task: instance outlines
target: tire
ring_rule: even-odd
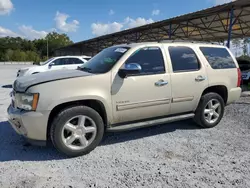
[[[75,157],[85,155],[87,154],[96,148],[102,140],[104,132],[104,125],[103,120],[99,114],[93,109],[89,107],[85,106],[72,106],[74,107],[70,107],[63,110],[56,116],[52,122],[51,126],[50,133],[51,140],[55,148],[69,157]],[[87,133],[87,130],[84,134],[85,141],[87,141],[91,144],[85,146],[84,148],[79,148],[81,147],[77,145],[81,145],[80,139],[75,139],[75,141],[71,144],[73,145],[66,145],[68,144],[66,140],[71,137],[78,134],[83,134],[82,132],[78,133],[77,132],[72,132],[68,131],[65,127],[68,121],[71,126],[75,121],[78,124],[73,126],[79,127],[79,120],[78,116],[81,117],[85,117],[84,122],[89,121],[91,125],[95,125],[95,133]],[[92,140],[91,143],[90,142],[87,138],[88,134],[92,134],[92,136],[90,140]],[[70,135],[68,138],[64,138],[65,134],[65,132]],[[78,118],[78,120],[74,119],[74,117]],[[72,119],[70,123],[69,121],[71,120],[69,119]]]
[[[201,98],[199,104],[195,112],[195,114],[194,121],[200,126],[204,128],[212,128],[216,126],[221,120],[224,114],[224,111],[225,105],[224,101],[220,95],[216,93],[211,93],[213,92],[205,94]],[[216,104],[213,108],[217,105],[217,101],[219,104],[221,106],[214,110],[214,109],[210,112],[212,113],[207,113],[209,109],[209,104],[207,103],[211,102],[212,100],[212,104]],[[210,122],[209,121],[210,117],[213,112],[215,115],[215,112],[217,113],[216,116],[214,115],[213,114]],[[213,121],[212,122],[212,118],[217,119]]]

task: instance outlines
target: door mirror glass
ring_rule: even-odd
[[[120,77],[124,78],[128,75],[132,75],[140,73],[142,69],[140,65],[136,63],[128,63],[130,64],[125,64],[124,67],[119,70],[119,72],[118,72]]]
[[[51,67],[55,65],[54,61],[53,63],[52,61],[50,64],[49,62],[49,67]]]

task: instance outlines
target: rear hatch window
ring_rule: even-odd
[[[226,48],[208,47],[200,47],[200,49],[212,68],[215,69],[225,69],[236,68],[235,62],[234,61],[230,54]]]

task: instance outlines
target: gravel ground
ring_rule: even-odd
[[[70,188],[74,187],[119,187],[123,188],[128,187],[193,187],[200,187],[204,188],[209,187],[239,187],[246,188],[250,187],[250,120],[249,116],[250,112],[250,98],[246,97],[242,98],[234,104],[227,107],[225,112],[225,116],[222,121],[216,128],[210,129],[200,129],[190,120],[128,132],[107,134],[99,147],[98,147],[88,155],[76,158],[65,158],[58,153],[53,147],[37,147],[28,145],[25,140],[14,132],[7,121],[6,114],[6,109],[10,100],[8,95],[10,91],[9,84],[13,83],[18,65],[0,66],[0,188],[11,187],[38,187],[66,187]]]

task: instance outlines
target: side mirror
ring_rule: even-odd
[[[49,65],[49,69],[50,68],[56,64],[54,62],[50,62],[52,63],[49,63],[48,67]]]
[[[128,64],[124,64],[126,65],[124,67],[120,69],[118,73],[121,78],[125,78],[127,75],[131,75],[140,73],[142,69],[140,65],[136,63],[132,63]]]

